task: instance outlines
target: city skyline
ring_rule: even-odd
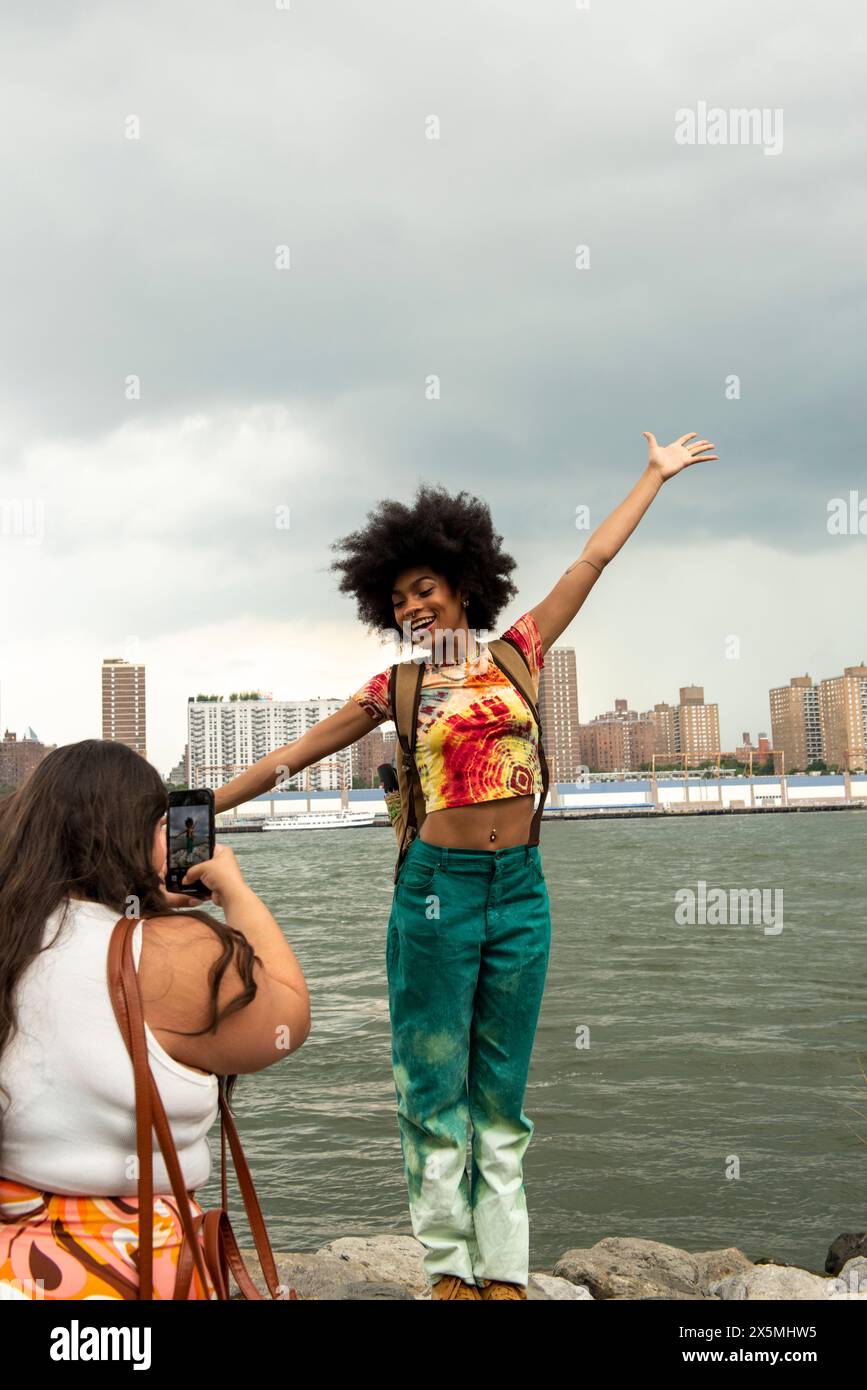
[[[842,672],[853,669],[864,669],[860,663],[847,662],[839,671],[823,676],[812,676],[809,672],[791,674],[782,682],[770,687],[765,694],[766,709],[762,719],[739,724],[737,735],[728,736],[725,731],[736,722],[724,713],[718,700],[708,700],[705,707],[714,709],[714,729],[719,731],[719,737],[711,739],[721,750],[731,752],[743,745],[743,735],[755,733],[758,738],[768,735],[773,725],[781,728],[780,721],[784,716],[779,709],[779,699],[791,695],[803,697],[805,684],[812,680],[812,687],[805,693],[816,702],[814,722],[818,721],[818,701],[824,689],[834,690],[845,678]],[[126,722],[121,732],[133,738],[123,737],[121,741],[129,741],[133,746],[146,737],[149,745],[153,737],[151,730],[144,723],[145,695],[144,662],[130,663],[125,679],[123,674],[106,676],[113,666],[124,665],[124,658],[102,658],[102,692],[101,711],[102,735],[98,732],[82,733],[80,737],[107,737],[112,706],[108,702],[106,681],[111,678],[113,691],[115,680],[122,681],[128,690],[141,691],[142,719]],[[575,733],[607,718],[631,710],[639,714],[642,720],[653,716],[655,711],[676,710],[677,705],[668,699],[658,700],[646,706],[642,702],[615,695],[606,707],[589,712],[584,698],[580,668],[577,667],[577,698],[574,705]],[[232,692],[199,689],[195,694],[188,694],[184,702],[180,733],[176,749],[164,761],[158,761],[150,752],[146,754],[162,774],[168,777],[170,772],[183,758],[188,739],[190,704],[203,697],[229,704]],[[315,704],[321,707],[320,718],[333,711],[349,697],[307,693],[291,698],[254,686],[233,692],[246,698],[256,697],[276,705],[311,706]],[[569,644],[557,642],[546,655],[549,671],[558,670],[559,676],[558,685],[573,679],[571,673],[577,665],[574,659],[577,650]],[[556,717],[556,707],[549,684],[547,699],[545,691],[544,669],[540,692],[540,706],[544,720],[546,711],[550,722]],[[3,714],[3,706],[0,700],[0,728],[6,733],[18,734],[16,728]],[[703,692],[700,703],[704,703],[704,687],[691,682],[676,687],[681,697],[690,690]],[[244,757],[255,760],[265,749],[253,753],[245,747],[238,756],[237,767],[245,766]],[[64,740],[39,735],[39,742],[47,747],[55,746]],[[803,747],[813,756],[817,745],[808,737]],[[32,723],[26,723],[23,738],[34,737]],[[163,731],[160,743],[168,747],[172,737]],[[658,754],[665,745],[657,738],[656,749]],[[867,720],[867,692],[865,692],[865,716]],[[148,702],[150,698],[150,679],[148,675]],[[568,695],[564,698],[568,704],[572,697]],[[571,708],[567,717],[572,718]],[[292,740],[287,733],[287,742]]]
[[[721,742],[731,747],[742,729],[764,728],[769,721],[766,692],[807,671],[818,680],[862,659],[850,619],[865,575],[847,577],[841,602],[827,605],[812,623],[805,621],[818,591],[805,570],[800,575],[803,594],[792,594],[794,615],[786,624],[768,620],[749,598],[743,572],[702,591],[705,625],[689,624],[690,650],[684,653],[678,625],[630,620],[612,625],[605,620],[612,610],[633,608],[629,593],[631,576],[640,574],[647,604],[647,564],[637,535],[600,580],[584,608],[557,644],[576,647],[583,708],[595,711],[607,710],[625,689],[636,708],[649,709],[661,697],[670,699],[683,681],[700,678],[721,708]],[[317,623],[234,622],[207,625],[183,641],[171,632],[151,640],[123,636],[104,646],[92,637],[64,646],[64,700],[60,706],[44,677],[46,640],[33,630],[17,648],[23,667],[15,661],[16,644],[6,644],[0,676],[0,723],[14,730],[32,726],[55,744],[100,735],[98,684],[93,677],[108,652],[148,666],[148,746],[159,769],[172,767],[183,744],[184,704],[192,691],[260,688],[282,699],[306,699],[315,691],[325,698],[342,698],[392,661],[392,649],[351,620]],[[723,628],[722,615],[732,606],[739,608],[740,619],[734,631]],[[498,624],[501,631],[525,609],[514,602]],[[346,611],[347,603],[335,595],[334,609]],[[798,604],[806,616],[803,626],[797,621]]]

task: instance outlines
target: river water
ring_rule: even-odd
[[[548,1269],[562,1251],[612,1235],[644,1237],[698,1250],[736,1245],[753,1259],[767,1256],[821,1270],[829,1241],[842,1232],[867,1230],[867,912],[864,891],[865,813],[831,813],[576,822],[544,825],[541,848],[552,905],[553,935],[548,979],[524,1109],[537,1126],[524,1161],[531,1234],[531,1269]],[[301,964],[311,993],[312,1033],[304,1046],[278,1065],[237,1082],[235,1108],[273,1242],[279,1250],[308,1250],[347,1234],[411,1233],[395,1110],[384,955],[395,845],[390,829],[361,830],[228,836],[249,882],[273,910]],[[676,893],[712,889],[781,889],[776,919],[738,923],[678,922]],[[216,1179],[198,1191],[206,1207],[219,1199]]]

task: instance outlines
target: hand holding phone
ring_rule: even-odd
[[[181,894],[201,900],[208,900],[211,894],[204,884],[196,882],[186,885],[182,882],[190,869],[213,858],[215,846],[215,809],[213,792],[209,789],[174,791],[169,794],[166,827],[166,867],[165,884],[167,893]]]
[[[251,892],[243,876],[234,853],[228,846],[220,845],[215,847],[214,854],[212,859],[193,866],[188,875],[183,891],[191,892],[197,887],[204,887],[210,891],[212,901],[217,907],[225,908],[236,894]]]

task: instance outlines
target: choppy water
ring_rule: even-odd
[[[767,1255],[821,1269],[827,1245],[838,1233],[867,1226],[867,943],[864,872],[867,814],[841,813],[546,824],[541,844],[554,917],[551,962],[524,1110],[537,1125],[525,1159],[533,1268],[548,1268],[564,1249],[618,1234],[661,1240],[695,1250],[736,1245],[754,1259]],[[275,1248],[305,1250],[342,1235],[410,1231],[395,1110],[384,955],[394,853],[391,831],[366,830],[228,838],[250,882],[275,913],[304,969],[311,995],[313,1027],[307,1043],[283,1063],[238,1081],[236,1110]],[[760,925],[677,925],[674,894],[703,880],[713,888],[782,888],[784,930],[767,934]],[[576,1049],[576,1028],[589,1026],[590,1048]],[[218,1198],[214,1180],[198,1194],[207,1205]],[[739,1162],[740,1178],[726,1180],[733,1156]]]

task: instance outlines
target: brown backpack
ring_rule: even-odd
[[[399,807],[392,816],[399,847],[394,876],[395,883],[410,844],[418,834],[427,812],[415,757],[418,717],[424,669],[424,661],[408,661],[392,665],[389,684],[390,710],[396,727],[399,750],[395,759],[399,790]],[[487,648],[493,660],[519,692],[532,713],[538,727],[538,746],[543,788],[532,822],[528,844],[538,845],[542,814],[549,786],[549,773],[542,743],[542,733],[537,704],[537,684],[519,647],[507,637],[489,641]]]

